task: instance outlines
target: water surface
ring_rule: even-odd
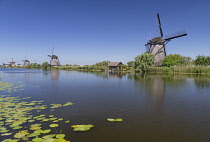
[[[155,74],[145,75],[117,72],[88,72],[68,71],[50,70],[46,71],[40,70],[18,69],[0,69],[0,73],[1,81],[14,83],[21,82],[25,84],[24,90],[9,93],[2,91],[0,93],[15,96],[32,97],[31,100],[44,100],[44,104],[49,105],[53,103],[60,104],[65,104],[65,102],[73,102],[74,106],[57,108],[53,113],[45,110],[41,113],[53,114],[59,118],[72,121],[68,124],[59,121],[59,128],[66,136],[66,138],[72,142],[154,142],[196,142],[200,141],[205,142],[210,141],[210,76],[188,75],[159,75]],[[74,132],[70,126],[77,124],[93,124],[95,127],[86,132]],[[106,118],[122,118],[123,122],[112,123],[107,121]],[[9,137],[1,137],[0,140],[4,139]],[[46,128],[48,124],[46,121]]]

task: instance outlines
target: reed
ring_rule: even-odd
[[[191,74],[210,74],[210,67],[206,66],[174,66],[172,67],[149,67],[148,70],[149,73],[171,73],[176,74],[180,73]]]

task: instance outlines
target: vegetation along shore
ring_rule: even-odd
[[[162,61],[162,65],[157,67],[154,65],[155,57],[155,56],[150,53],[144,53],[140,55],[135,57],[134,61],[128,61],[126,65],[122,64],[120,69],[115,69],[115,71],[131,71],[141,73],[160,73],[191,74],[210,74],[210,56],[206,56],[200,55],[196,56],[196,59],[194,60],[190,57],[180,56],[182,55],[176,54],[172,54],[168,56],[163,60]],[[54,67],[50,66],[48,62],[43,62],[42,64],[32,63],[29,64],[25,67],[20,67],[16,66],[10,68],[17,68],[38,69],[52,69],[71,70],[92,71],[102,71],[109,70],[108,66],[112,62],[108,61],[103,61],[92,65],[84,65],[82,66],[78,65],[74,65],[68,64]]]

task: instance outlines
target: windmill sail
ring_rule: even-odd
[[[170,39],[178,38],[183,36],[187,36],[187,35],[186,31],[183,30],[166,36],[165,35],[164,40],[172,40]]]
[[[158,24],[159,26],[160,36],[163,37],[162,26],[161,25],[160,18],[159,14],[157,14]]]

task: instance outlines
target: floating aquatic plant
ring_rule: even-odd
[[[34,142],[43,142],[43,139],[41,138],[35,138],[31,140]]]
[[[112,122],[120,122],[124,120],[120,118],[115,119],[109,118],[108,118],[107,121]]]
[[[16,92],[20,90],[24,90],[22,87],[26,86],[23,84],[24,85],[20,85],[16,84],[16,85],[12,83],[8,83],[6,82],[0,81],[0,91],[4,91],[8,93]]]
[[[11,128],[15,130],[18,129],[28,128],[23,126],[24,123],[30,123],[36,121],[44,122],[47,121],[63,121],[63,118],[57,118],[53,116],[55,115],[47,115],[43,114],[35,116],[31,114],[33,113],[31,112],[40,110],[48,108],[46,107],[48,106],[42,104],[43,101],[26,101],[24,100],[31,99],[31,97],[23,97],[25,98],[17,97],[12,97],[8,95],[0,95],[0,136],[7,136],[12,134],[8,128],[10,127]],[[20,140],[27,141],[40,142],[38,141],[47,142],[70,142],[64,139],[64,135],[50,135],[42,136],[51,132],[51,130],[50,129],[44,130],[42,130],[42,124],[34,124],[29,127],[30,133],[26,130],[27,131],[18,131],[20,132],[14,134],[14,138],[18,138],[16,139],[6,139],[2,141],[5,142],[16,142]],[[51,124],[50,127],[58,127],[58,124]],[[57,107],[58,106],[64,106],[62,105],[54,105],[56,109]]]
[[[51,124],[50,127],[58,127],[60,125],[56,124]]]
[[[16,142],[20,141],[35,142],[71,142],[64,139],[66,135],[62,134],[51,134],[50,135],[51,129],[42,130],[42,124],[38,124],[28,125],[30,123],[37,121],[41,122],[41,123],[49,121],[58,122],[62,121],[65,123],[69,123],[70,121],[69,120],[63,121],[63,118],[58,118],[53,116],[52,112],[51,113],[51,115],[41,114],[39,115],[38,111],[39,112],[43,112],[41,111],[48,108],[50,108],[43,104],[44,100],[38,101],[26,101],[32,97],[19,97],[21,96],[14,97],[10,95],[0,95],[0,136],[8,136],[10,135],[17,139],[6,139],[1,142]],[[8,93],[10,93],[23,90],[25,85],[21,82],[18,82],[22,84],[17,84],[7,83],[0,81],[0,91],[4,91]],[[86,131],[90,130],[93,126],[94,125],[73,125],[74,131]],[[51,104],[50,109],[51,110],[49,111],[53,111],[58,108],[73,105],[73,103],[71,102],[67,102],[64,104]],[[50,127],[58,127],[59,125],[54,123],[49,126]],[[19,128],[20,130],[21,131],[17,132]],[[22,130],[24,129],[29,129],[27,130]],[[39,86],[34,86],[37,87]]]
[[[66,121],[65,122],[65,123],[69,123],[71,121],[68,120]]]
[[[87,131],[91,129],[91,128],[95,126],[92,125],[74,125],[70,127],[75,128],[72,130],[77,131]]]
[[[41,133],[46,134],[52,131],[49,129],[45,130],[42,130]]]
[[[73,105],[73,103],[71,102],[68,102],[62,106],[66,106]]]
[[[50,135],[46,135],[41,138],[45,139],[51,138],[55,137],[55,134],[48,134]]]
[[[55,136],[57,137],[55,138],[62,139],[66,136],[63,134],[59,134]]]
[[[18,139],[6,139],[1,142],[18,142],[20,140]]]

